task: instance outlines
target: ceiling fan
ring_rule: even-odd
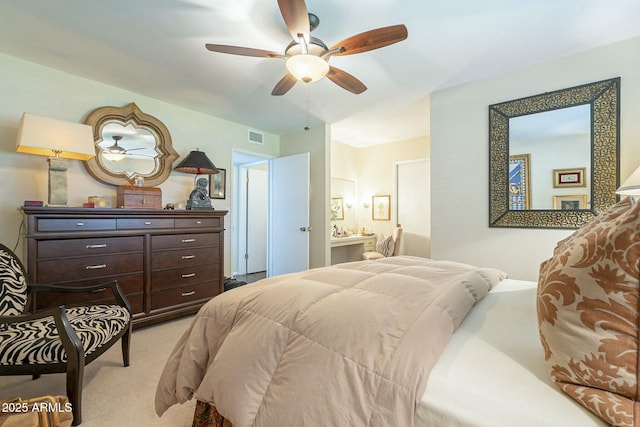
[[[271,94],[278,96],[286,94],[299,80],[308,83],[326,77],[339,86],[355,94],[363,93],[367,88],[360,80],[348,73],[328,64],[330,57],[356,54],[384,47],[401,41],[407,38],[407,29],[403,24],[379,28],[361,33],[345,39],[329,48],[319,39],[309,35],[320,24],[317,16],[308,12],[304,0],[278,0],[280,11],[293,40],[286,48],[284,53],[244,47],[214,44],[206,44],[206,48],[210,51],[244,56],[270,58],[278,58],[286,60],[286,65],[288,72],[275,86]]]
[[[119,161],[123,159],[126,155],[130,155],[130,151],[143,150],[147,148],[145,147],[127,149],[119,145],[118,142],[124,138],[120,135],[113,135],[114,144],[108,147],[102,148],[102,154],[107,160],[114,161]],[[143,154],[142,154],[140,155],[144,157],[149,157]]]

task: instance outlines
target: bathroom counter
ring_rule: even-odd
[[[377,239],[375,234],[366,236],[356,234],[346,237],[331,237],[331,265],[335,264],[360,260],[362,259],[362,253],[375,250]]]

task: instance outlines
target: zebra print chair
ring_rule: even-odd
[[[48,285],[27,284],[25,268],[15,254],[5,246],[0,244],[0,375],[32,375],[35,380],[42,374],[66,372],[66,389],[73,413],[73,426],[81,423],[81,402],[84,366],[97,358],[121,338],[124,367],[129,365],[129,354],[131,330],[131,317],[129,303],[121,292],[117,282],[79,288]],[[62,306],[35,313],[28,313],[30,298],[38,292],[93,292],[105,289],[111,289],[118,304],[69,307]]]

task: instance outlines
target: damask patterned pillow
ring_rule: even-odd
[[[640,202],[633,205],[627,197],[558,244],[552,257],[541,264],[538,287],[537,305],[539,329],[547,366],[552,380],[562,390],[608,423],[617,426],[640,426],[639,363],[638,359],[639,341],[639,325]]]

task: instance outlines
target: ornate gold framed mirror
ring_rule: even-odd
[[[615,192],[619,183],[619,101],[620,77],[491,105],[489,107],[489,227],[541,228],[578,228],[617,202],[618,198]],[[558,204],[559,198],[568,202]]]
[[[132,185],[143,181],[145,186],[152,186],[159,185],[167,179],[172,169],[172,164],[180,156],[173,148],[170,134],[166,126],[159,120],[153,116],[143,113],[134,102],[124,107],[118,107],[108,106],[95,109],[88,116],[84,123],[92,126],[96,153],[95,157],[85,162],[85,167],[94,178],[103,183],[113,185]]]

